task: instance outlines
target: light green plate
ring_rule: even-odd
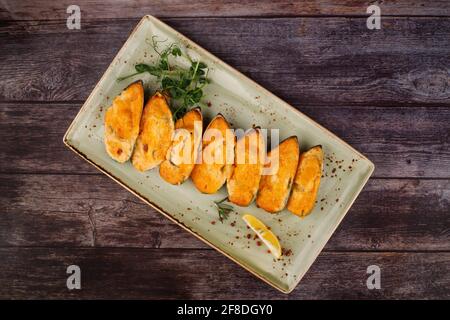
[[[139,23],[113,61],[83,106],[66,133],[63,142],[78,154],[172,220],[261,279],[285,293],[292,291],[319,254],[367,181],[374,169],[374,165],[357,151],[331,133],[257,84],[154,17],[146,15]],[[302,219],[285,210],[277,214],[269,214],[253,204],[247,208],[235,207],[236,211],[224,223],[220,223],[213,201],[224,198],[226,193],[224,188],[214,195],[205,195],[198,192],[189,180],[181,186],[173,186],[160,179],[157,168],[143,174],[135,170],[130,163],[118,164],[107,155],[103,142],[103,120],[105,109],[111,104],[112,98],[119,94],[128,84],[143,77],[145,86],[151,90],[156,89],[156,81],[151,75],[139,76],[120,82],[115,81],[118,77],[132,73],[134,64],[142,62],[153,63],[157,58],[149,44],[155,35],[160,39],[168,39],[167,43],[175,42],[183,46],[189,55],[204,62],[211,68],[209,78],[213,81],[205,88],[205,102],[211,102],[211,106],[203,109],[204,116],[208,121],[220,111],[235,128],[249,128],[256,125],[266,128],[280,128],[280,140],[292,135],[298,135],[302,151],[321,143],[325,154],[324,172],[315,209],[310,215]],[[280,260],[275,261],[264,246],[259,245],[240,217],[246,213],[253,214],[269,226],[278,237],[285,253]]]

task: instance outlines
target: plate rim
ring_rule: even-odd
[[[327,129],[259,84],[199,45],[159,19],[151,15],[144,15],[134,28],[105,71],[92,90],[66,131],[63,137],[63,144],[98,170],[113,180],[164,216],[203,242],[219,252],[264,282],[283,293],[288,294],[294,290],[311,267],[342,221],[366,184],[374,172],[375,166],[373,162],[349,144]],[[175,218],[168,212],[163,209],[129,186],[114,175],[92,160],[75,146],[70,143],[68,137],[78,119],[84,111],[98,90],[100,85],[127,46],[133,36],[146,20],[152,21],[162,25],[187,42],[195,45],[196,49],[200,50],[202,54],[207,56],[211,59],[216,61],[236,76],[240,78],[244,78],[258,89],[263,91],[269,97],[275,99],[277,102],[294,111],[313,125],[320,129],[331,138],[343,144],[363,160],[367,162],[369,170],[366,174],[362,182],[345,208],[340,218],[326,237],[324,244],[314,253],[312,261],[305,271],[301,273],[293,284],[289,285],[285,288],[270,280],[224,251],[196,232]]]

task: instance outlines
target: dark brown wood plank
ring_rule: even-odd
[[[23,175],[1,175],[1,199],[0,246],[103,246],[112,247],[117,246],[134,247],[166,247],[207,248],[201,242],[163,216],[136,197],[105,176]]]
[[[274,299],[444,299],[450,298],[450,253],[322,253],[298,286],[290,295],[282,294],[256,278],[217,252],[204,250],[106,249],[94,249],[2,248],[0,252],[2,271],[0,275],[0,298],[108,298],[183,299]],[[73,264],[81,267],[81,290],[69,291],[66,287],[66,267]],[[374,264],[381,268],[381,290],[368,290],[366,286],[367,267]]]
[[[164,19],[172,26],[295,106],[310,105],[381,105],[386,106],[409,105],[427,106],[450,105],[449,67],[450,63],[450,20],[443,18],[384,18],[382,29],[378,31],[367,30],[365,18],[344,18],[335,17],[322,19],[308,18],[282,18],[264,19],[240,18]],[[2,47],[0,54],[0,100],[7,101],[80,101],[86,98],[139,19],[119,20],[86,21],[80,31],[67,30],[65,21],[4,22],[0,32]]]
[[[374,177],[425,177],[450,178],[450,108],[438,107],[361,107],[351,106],[319,107],[309,106],[298,108],[303,112],[342,138],[371,159],[376,165]],[[33,104],[29,103],[19,104],[10,104],[0,103],[0,150],[0,172],[5,173],[13,172],[52,173],[98,173],[95,169],[64,146],[62,142],[63,135],[80,108],[79,104]]]
[[[0,247],[11,246],[45,246],[58,247],[73,246],[173,248],[208,248],[203,243],[161,215],[114,182],[105,176],[49,175],[0,175]],[[325,250],[450,250],[450,180],[436,180],[382,179],[369,182],[328,244]]]
[[[172,0],[140,1],[123,1],[106,0],[82,1],[78,0],[76,4],[80,6],[83,19],[114,18],[139,18],[144,14],[150,14],[162,17],[187,17],[216,16],[220,17],[231,16],[304,16],[337,15],[353,15],[365,16],[368,5],[375,4],[380,6],[382,15],[446,16],[450,15],[448,4],[445,0],[422,1],[407,0],[379,1],[343,0],[337,2],[328,0],[316,0],[294,1],[276,0],[226,1],[208,0],[199,2],[195,1]],[[67,0],[54,2],[46,0],[3,0],[0,9],[0,19],[27,20],[50,20],[67,18],[66,8],[74,2]]]

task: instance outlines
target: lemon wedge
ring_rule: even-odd
[[[263,222],[262,222],[254,216],[249,214],[245,214],[242,218],[246,223],[257,235],[261,240],[268,248],[274,257],[278,260],[281,256],[281,247],[278,239],[275,234],[270,231]]]

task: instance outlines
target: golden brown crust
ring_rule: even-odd
[[[113,101],[112,105],[106,110],[105,119],[105,134],[104,139],[106,150],[110,157],[121,163],[125,162],[131,157],[134,145],[139,133],[139,125],[143,108],[144,100],[144,91],[142,81],[138,81],[131,84],[126,88]]]
[[[274,173],[270,175],[263,175],[260,184],[256,201],[257,206],[269,212],[273,213],[281,211],[285,206],[289,196],[293,179],[295,175],[299,158],[299,145],[297,137],[293,136],[283,141],[274,149],[269,152],[267,157],[268,161],[264,167],[267,168],[278,160],[278,166],[274,167]]]
[[[231,175],[227,181],[228,200],[231,202],[240,206],[248,206],[253,200],[258,190],[258,189],[265,160],[265,144],[259,128],[251,129],[241,138],[237,142],[235,148],[235,161]]]
[[[195,108],[186,113],[183,117],[176,122],[174,135],[172,143],[167,153],[166,158],[161,164],[159,171],[161,177],[166,181],[175,185],[180,184],[189,178],[199,154],[202,138],[202,114],[200,108]],[[183,154],[188,151],[188,155]]]
[[[136,143],[134,152],[132,156],[132,163],[135,168],[140,171],[145,171],[153,168],[159,165],[165,158],[167,151],[171,144],[171,140],[174,129],[174,123],[172,118],[172,114],[166,99],[167,98],[157,91],[145,105],[140,124],[140,131]]]
[[[287,209],[293,213],[302,217],[308,215],[314,207],[320,183],[322,173],[323,161],[323,151],[321,146],[316,146],[301,154],[297,171],[294,181],[291,195],[288,202]]]
[[[191,175],[191,179],[198,190],[203,193],[211,194],[217,192],[223,185],[231,172],[234,159],[233,152],[235,141],[234,135],[231,131],[230,125],[222,115],[218,114],[211,122],[205,130],[202,141],[201,162],[195,165]],[[217,133],[223,138],[216,141],[214,133]]]

